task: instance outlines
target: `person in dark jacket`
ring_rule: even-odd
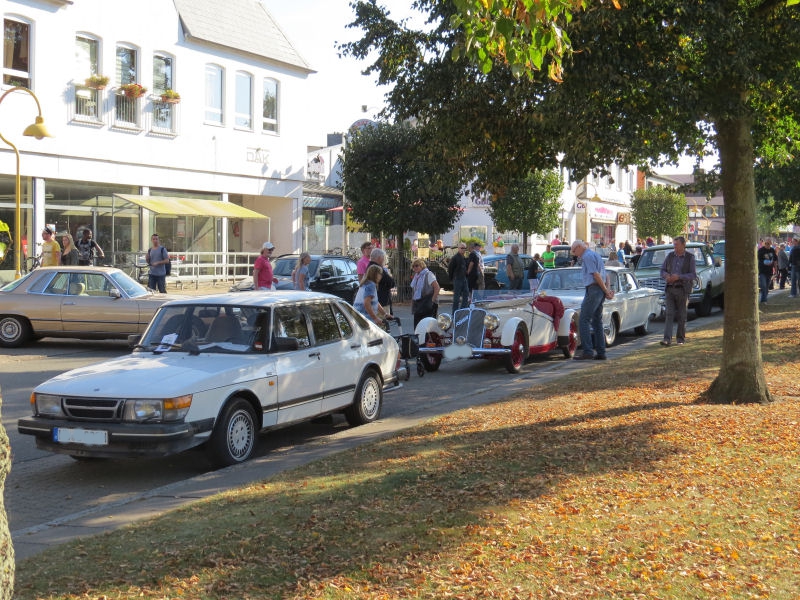
[[[466,273],[467,269],[467,261],[465,254],[467,248],[465,242],[460,242],[458,246],[458,251],[450,260],[448,264],[448,275],[453,285],[453,304],[452,309],[453,315],[458,309],[469,307],[469,286]]]

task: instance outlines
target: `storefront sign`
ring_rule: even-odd
[[[590,218],[599,220],[610,221],[616,221],[617,211],[608,207],[604,205],[594,205],[589,208],[589,214]]]
[[[246,158],[247,162],[251,162],[263,164],[267,164],[269,160],[269,151],[265,149],[259,148],[247,148],[246,154]]]
[[[582,202],[577,202],[575,205],[575,212],[578,213],[585,213],[586,211],[586,204]]]

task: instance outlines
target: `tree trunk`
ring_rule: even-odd
[[[4,501],[4,484],[6,476],[11,467],[11,456],[9,439],[0,419],[0,600],[10,600],[13,595],[15,568],[15,555],[12,543]],[[2,406],[2,396],[0,392],[0,413]]]
[[[738,404],[747,403],[767,403],[771,400],[763,370],[759,324],[756,255],[757,235],[753,148],[750,120],[744,117],[715,122],[721,169],[721,185],[724,199],[726,247],[724,326],[721,369],[705,395],[707,400],[716,403]]]

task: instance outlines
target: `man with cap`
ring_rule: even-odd
[[[41,247],[41,266],[45,267],[50,266],[56,266],[60,265],[61,257],[61,249],[59,244],[54,238],[54,231],[47,225],[42,232],[43,241]]]
[[[274,285],[279,282],[274,276],[270,260],[275,246],[270,242],[265,242],[262,247],[260,256],[255,260],[253,275],[255,290],[274,290]]]

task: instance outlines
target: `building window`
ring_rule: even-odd
[[[124,46],[118,46],[116,50],[116,79],[119,86],[132,83],[138,83],[138,54],[135,49]],[[116,124],[126,126],[139,126],[139,107],[140,99],[131,97],[118,93],[115,97],[115,116]]]
[[[277,133],[279,130],[279,124],[278,120],[279,116],[279,88],[278,81],[269,78],[264,80],[263,107],[263,120],[262,131]]]
[[[173,79],[173,69],[174,61],[173,57],[162,54],[156,54],[153,58],[153,95],[157,98],[153,99],[153,116],[152,127],[153,131],[168,133],[174,133],[176,129],[177,104],[165,100],[160,97],[168,90],[175,90]]]
[[[99,40],[80,34],[75,37],[75,119],[89,121],[101,121],[102,91],[95,87],[86,85],[86,80],[92,75],[101,75],[98,62],[99,50]]]
[[[253,126],[253,78],[250,74],[243,72],[236,72],[236,103],[235,126],[242,129],[252,130]]]
[[[205,94],[206,96],[205,121],[210,123],[223,124],[223,89],[224,71],[222,67],[212,64],[207,64],[205,70],[206,87]]]
[[[30,88],[30,73],[29,69],[30,53],[30,26],[26,23],[6,18],[4,22],[3,67],[3,84],[10,86],[20,86]]]

